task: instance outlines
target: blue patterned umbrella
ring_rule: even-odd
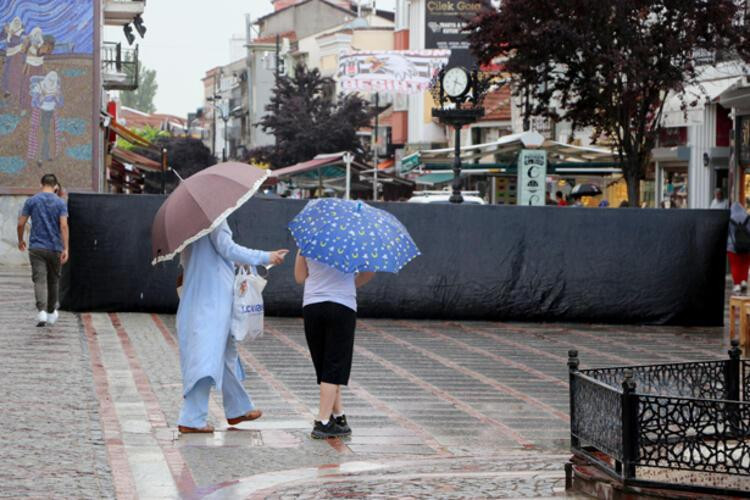
[[[392,214],[358,201],[351,201],[333,198],[311,200],[305,207],[288,225],[302,255],[347,273],[366,271],[383,271],[396,273],[420,253],[405,227]]]

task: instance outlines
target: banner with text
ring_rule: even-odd
[[[480,13],[483,8],[490,7],[491,3],[487,0],[428,0],[425,5],[425,49],[449,49],[451,53],[449,66],[462,66],[471,70],[477,63],[476,59],[469,49],[469,41],[464,30],[467,20]]]
[[[418,51],[355,51],[342,53],[339,58],[339,66],[336,78],[344,91],[349,92],[357,91],[411,94],[417,94],[429,89],[433,77],[448,61],[450,54],[450,50],[422,50]]]

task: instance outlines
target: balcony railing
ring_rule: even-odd
[[[104,42],[102,49],[102,74],[103,86],[105,90],[134,90],[138,88],[139,72],[138,47],[134,49],[123,48],[120,43],[108,42]]]
[[[104,0],[104,20],[106,25],[124,25],[131,22],[136,15],[142,15],[145,7],[145,0]]]

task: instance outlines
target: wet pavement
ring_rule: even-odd
[[[300,318],[266,318],[266,336],[256,341],[242,343],[240,353],[249,373],[245,383],[257,406],[265,411],[262,419],[230,428],[224,420],[219,393],[211,399],[209,420],[218,430],[212,435],[178,435],[175,424],[181,400],[181,382],[173,316],[145,314],[62,314],[56,326],[36,329],[29,268],[0,268],[0,326],[5,336],[0,344],[0,373],[6,381],[2,390],[0,422],[4,430],[0,458],[0,496],[103,498],[309,498],[377,496],[383,498],[495,498],[563,496],[568,443],[567,349],[578,348],[582,367],[724,358],[729,343],[723,328],[691,328],[433,321],[359,320],[351,383],[344,393],[345,408],[354,435],[348,440],[315,441],[309,437],[318,395]]]

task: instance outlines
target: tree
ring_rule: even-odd
[[[145,113],[153,113],[156,109],[153,102],[155,96],[158,88],[156,81],[156,71],[147,68],[141,64],[139,68],[138,79],[138,89],[131,91],[122,91],[120,94],[121,104]],[[130,77],[133,71],[131,64],[124,64],[125,73]]]
[[[701,69],[694,56],[700,52],[718,55],[734,55],[747,59],[750,55],[750,19],[745,19],[748,10],[735,0],[503,0],[499,10],[486,9],[468,23],[471,48],[483,63],[500,56],[505,58],[503,64],[514,80],[514,95],[530,98],[530,114],[571,121],[574,128],[592,127],[596,137],[606,136],[612,142],[621,162],[631,206],[638,206],[640,200],[639,183],[644,177],[659,130],[664,102],[668,91],[678,92],[698,80]]]
[[[184,179],[216,163],[215,158],[201,140],[187,137],[167,137],[159,136],[154,142],[158,149],[166,148],[168,153],[168,164]],[[144,193],[161,193],[161,172],[144,171],[145,188]],[[162,162],[160,153],[152,149],[135,147],[134,151],[155,161]],[[169,194],[177,185],[179,180],[173,172],[166,172],[166,189]]]
[[[355,94],[339,95],[335,102],[333,96],[334,82],[329,78],[322,77],[317,69],[308,70],[304,65],[296,65],[293,77],[281,76],[274,89],[270,103],[265,108],[267,112],[259,123],[264,131],[275,136],[277,145],[253,149],[247,154],[252,161],[269,163],[275,168],[286,166],[311,159],[318,154],[349,150],[362,159],[366,153],[356,133],[359,129],[368,125],[371,117],[367,102]]]

